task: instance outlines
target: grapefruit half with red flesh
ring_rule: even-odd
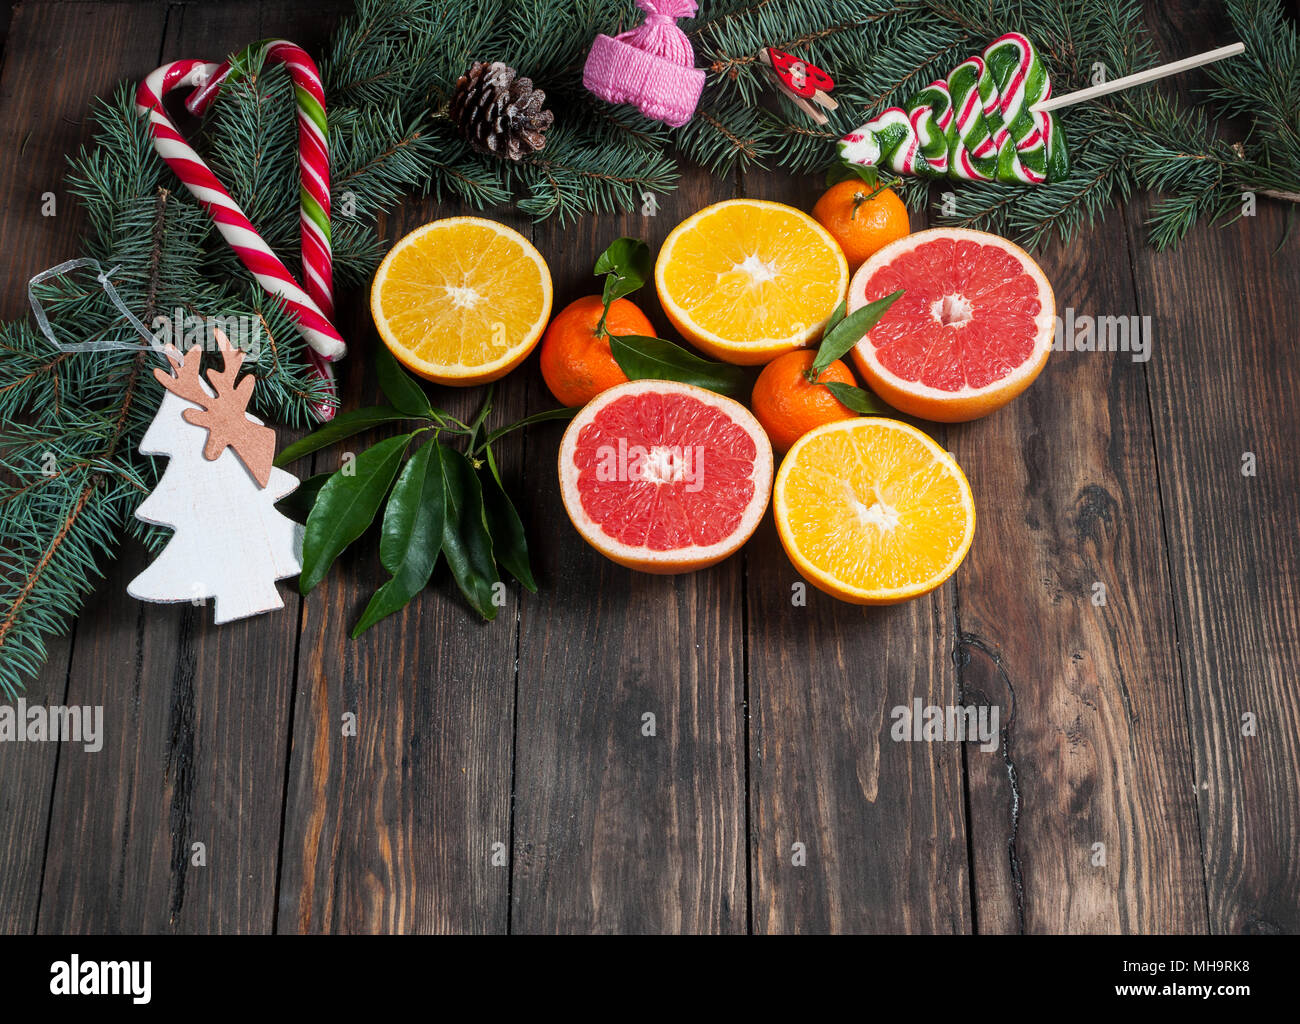
[[[854,362],[872,390],[896,409],[928,420],[950,422],[972,420],[994,411],[1022,392],[1041,372],[1054,342],[1055,298],[1050,284],[1039,266],[1019,247],[999,236],[966,229],[940,228],[919,232],[887,245],[861,266],[851,281],[847,306],[849,312],[900,289],[904,292],[853,350]]]
[[[575,527],[587,542],[616,563],[644,572],[666,574],[688,572],[717,563],[741,547],[755,529],[768,505],[773,475],[772,445],[754,415],[735,401],[689,384],[639,379],[603,391],[577,414],[565,432],[559,451],[559,479],[564,506]]]

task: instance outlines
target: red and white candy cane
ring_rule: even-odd
[[[329,320],[333,320],[330,178],[330,166],[324,92],[320,74],[312,58],[299,46],[286,40],[276,39],[254,44],[241,57],[264,48],[265,60],[284,64],[289,71],[295,92],[299,141],[301,243],[305,289]],[[184,103],[195,116],[203,116],[219,94],[222,86],[237,76],[229,60],[222,63],[206,84],[195,90]]]
[[[300,149],[302,253],[306,288],[301,287],[195,150],[191,147],[164,109],[163,98],[175,88],[194,87],[204,91],[190,98],[191,109],[199,114],[210,105],[230,71],[228,63],[220,65],[198,60],[174,61],[155,70],[137,88],[137,111],[148,118],[155,149],[212,217],[218,230],[264,289],[284,302],[296,319],[315,372],[334,390],[331,362],[346,354],[346,344],[333,324],[332,261],[329,239],[329,174],[322,91],[318,71],[304,51],[290,43],[275,40],[276,58],[288,63],[298,99]],[[313,410],[320,419],[330,419],[335,411],[332,403],[322,403]]]

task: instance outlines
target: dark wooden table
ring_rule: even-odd
[[[217,628],[205,609],[150,606],[125,598],[125,584],[148,560],[131,542],[26,695],[32,702],[104,705],[107,737],[101,753],[50,744],[0,745],[0,930],[7,932],[815,932],[1300,931],[1299,533],[1300,261],[1276,203],[1224,229],[1202,228],[1174,254],[1156,255],[1144,245],[1142,200],[1042,258],[1062,306],[1086,316],[1151,316],[1154,352],[1144,364],[1123,354],[1057,353],[1027,395],[987,420],[933,431],[969,473],[980,517],[973,548],[954,580],[926,600],[866,611],[811,593],[805,608],[791,605],[795,576],[768,520],[742,554],[698,575],[653,579],[608,564],[580,541],[562,513],[552,465],[561,427],[539,428],[507,450],[506,469],[534,541],[541,593],[514,591],[496,624],[476,622],[441,569],[432,591],[354,643],[346,635],[379,575],[374,543],[361,544],[307,601],[286,586],[283,612]],[[81,219],[63,185],[64,157],[85,139],[88,101],[174,57],[217,55],[275,33],[318,47],[344,4],[273,3],[27,3],[11,11],[0,80],[0,246],[8,268],[0,315],[22,317],[27,276],[77,253]],[[753,194],[809,207],[818,183],[759,172],[723,181],[691,170],[654,219],[635,214],[587,219],[566,230],[506,214],[551,260],[559,305],[593,289],[593,256],[618,234],[641,234],[656,246],[678,220],[714,199]],[[920,697],[926,704],[997,703],[1005,726],[1003,747],[890,741],[891,709]],[[1226,42],[1216,3],[1152,4],[1149,17],[1168,53]],[[365,313],[352,301],[357,357],[346,362],[346,401],[374,397]],[[549,406],[533,359],[501,389],[504,416]],[[412,201],[382,226],[389,240],[449,210]],[[40,216],[44,192],[58,196],[58,217]],[[641,735],[645,712],[657,716],[657,736]],[[342,736],[346,713],[357,715],[357,736]]]

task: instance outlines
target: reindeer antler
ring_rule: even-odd
[[[224,362],[221,371],[210,370],[206,376],[209,386],[205,386],[201,371],[202,345],[192,346],[183,356],[171,345],[164,350],[175,371],[174,375],[160,368],[154,368],[154,375],[167,390],[201,408],[185,410],[182,415],[185,421],[208,430],[208,436],[203,455],[210,461],[216,460],[227,447],[231,447],[262,488],[268,483],[274,455],[275,435],[273,430],[250,419],[246,412],[256,380],[251,374],[237,382],[238,372],[245,354],[231,346],[223,331],[215,330],[215,337]]]

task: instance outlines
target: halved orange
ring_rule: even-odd
[[[454,217],[429,223],[400,239],[378,267],[371,289],[371,309],[378,332],[396,359],[412,372],[438,383],[457,386],[480,384],[500,378],[525,359],[542,336],[552,307],[552,282],[549,268],[538,250],[518,232],[494,221],[472,217]]]
[[[709,206],[677,225],[665,240],[655,266],[655,285],[665,314],[684,338],[715,358],[742,365],[763,363],[818,340],[833,310],[846,296],[849,279],[846,257],[830,233],[813,218],[799,210],[778,203],[749,199],[735,199]]]
[[[861,604],[893,604],[937,589],[956,569],[970,548],[975,526],[975,511],[969,484],[955,460],[931,438],[909,424],[885,418],[863,417],[822,425],[800,438],[785,458],[776,477],[773,501],[775,520],[783,547],[800,574],[816,587],[844,601]]]

